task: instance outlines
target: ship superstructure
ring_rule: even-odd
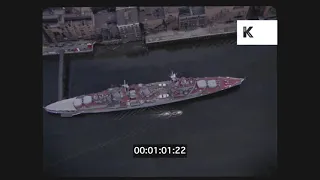
[[[244,78],[222,77],[211,77],[195,78],[177,77],[176,73],[171,73],[169,81],[156,82],[147,84],[128,84],[124,81],[123,86],[110,88],[100,92],[67,99],[53,103],[45,107],[45,110],[51,113],[61,114],[63,116],[72,116],[84,113],[95,113],[117,111],[149,107],[172,103],[186,100],[211,94],[237,86],[243,82]]]

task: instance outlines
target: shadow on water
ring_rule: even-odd
[[[92,59],[114,58],[115,57],[125,56],[131,58],[148,55],[149,52],[159,50],[165,50],[170,52],[179,51],[185,49],[190,49],[206,47],[219,47],[228,44],[236,44],[236,38],[235,34],[229,34],[227,35],[223,35],[215,37],[211,37],[199,39],[187,40],[183,40],[175,42],[166,43],[146,46],[143,42],[129,42],[124,44],[104,46],[100,45],[95,46],[93,53],[69,54],[65,54],[65,59],[70,60],[79,60],[83,59],[84,60],[88,59],[88,57],[92,57]],[[47,60],[51,60],[55,61],[59,59],[58,55],[53,55],[51,56],[44,56],[43,59],[47,61]]]
[[[94,55],[94,59],[113,58],[123,56],[125,56],[129,58],[133,58],[141,56],[147,56],[150,52],[160,50],[165,50],[170,52],[179,51],[185,49],[190,49],[208,47],[219,47],[228,44],[236,44],[236,39],[234,34],[227,35],[223,35],[215,37],[211,37],[207,38],[190,40],[185,40],[174,42],[159,44],[146,46],[143,42],[129,42],[124,44],[103,46],[101,45],[96,46]]]
[[[94,55],[95,60],[96,59],[109,58],[124,56],[131,57],[143,56],[147,54],[148,50],[147,48],[142,42],[138,41],[139,42],[130,42],[122,44],[114,45],[110,45],[104,46],[106,45],[100,45],[96,46],[96,51]]]
[[[88,59],[88,57],[93,57],[94,54],[92,53],[82,53],[78,54],[65,54],[64,56],[64,60],[75,60]],[[43,56],[43,61],[58,61],[59,59],[59,55],[51,55],[47,56]]]
[[[211,37],[200,39],[187,40],[183,40],[175,42],[166,43],[160,44],[150,45],[148,49],[151,50],[163,49],[171,52],[178,51],[184,49],[200,48],[205,47],[209,47],[207,46],[214,47],[218,47],[227,44],[236,44],[236,37],[234,34],[230,34],[228,35],[223,35],[215,37]]]

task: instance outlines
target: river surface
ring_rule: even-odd
[[[198,77],[211,76],[222,76],[249,77],[239,88],[216,95],[175,104],[140,110],[79,116],[71,118],[63,118],[43,112],[43,156],[44,170],[48,175],[63,176],[254,176],[268,176],[274,172],[277,160],[277,46],[237,46],[234,39],[214,40],[181,45],[172,45],[165,48],[152,50],[140,55],[116,55],[109,51],[100,51],[94,56],[72,58],[70,65],[69,97],[100,91],[114,85],[119,85],[125,80],[129,83],[148,83],[168,79],[171,69],[181,75]],[[188,145],[188,157],[184,159],[132,159],[132,144],[145,144],[176,143]],[[58,60],[43,60],[43,102],[44,106],[58,100]],[[176,110],[183,111],[182,115],[172,117],[159,115],[169,110]]]

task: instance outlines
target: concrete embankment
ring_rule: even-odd
[[[198,28],[194,30],[188,31],[170,31],[162,32],[155,34],[150,34],[146,36],[146,40],[145,42],[147,46],[155,46],[153,45],[172,43],[189,40],[205,39],[230,35],[235,35],[236,33],[236,23],[232,23],[230,24],[221,24],[211,25],[207,27],[203,28]]]

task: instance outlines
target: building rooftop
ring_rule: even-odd
[[[84,20],[92,20],[92,19],[91,15],[86,14],[86,15],[69,14],[64,16],[66,22],[67,21],[71,21]]]
[[[58,21],[58,17],[60,16],[56,15],[49,15],[51,16],[47,15],[49,16],[44,16],[42,17],[43,21],[44,22],[48,21],[49,22],[54,22]]]
[[[64,8],[60,7],[62,8],[48,8],[43,10],[43,15],[42,13],[44,23],[49,22],[56,22],[57,20],[60,16],[64,16],[64,18],[66,21],[83,20],[89,20],[93,18],[91,18],[92,12],[85,7],[68,7]]]
[[[164,8],[163,6],[165,13],[165,14],[170,13],[179,13],[179,8],[181,7],[177,6],[165,6]]]
[[[191,14],[190,8],[185,6],[184,7],[180,7],[179,10],[179,16],[183,17],[184,16],[190,16]]]
[[[94,16],[95,24],[96,28],[103,28],[105,24],[107,24],[116,23],[117,21],[116,13],[114,12],[109,12],[105,11],[103,12],[99,12]]]
[[[48,9],[44,9],[42,13],[42,15],[44,19],[57,18],[59,14],[60,15],[65,14],[65,13],[64,9],[60,9],[46,8]]]
[[[201,15],[205,14],[205,7],[203,6],[192,6],[194,7],[190,7],[191,14],[194,15]]]
[[[117,24],[120,25],[125,25],[129,24],[138,23],[139,21],[138,16],[139,18],[138,11],[137,7],[117,7],[116,14],[117,20]]]
[[[128,6],[126,7],[116,7],[116,11],[126,9],[132,9],[133,8],[134,9],[138,7]]]
[[[140,7],[139,18],[140,18],[140,22],[145,22],[146,20],[149,21],[156,21],[160,19],[160,20],[165,19],[165,17],[164,8],[162,7]]]

